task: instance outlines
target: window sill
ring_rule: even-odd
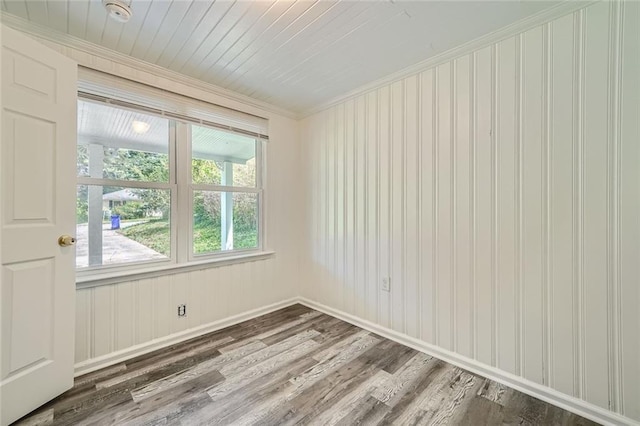
[[[110,272],[94,273],[89,275],[79,276],[76,279],[76,289],[81,289],[113,284],[149,278],[198,270],[220,267],[232,264],[256,261],[271,258],[275,256],[275,251],[262,251],[258,252],[237,254],[199,261],[195,261],[179,264],[174,264],[151,267],[114,272]]]

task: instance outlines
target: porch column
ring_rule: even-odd
[[[225,192],[221,194],[221,250],[233,250],[233,193],[229,192]],[[233,163],[224,161],[221,183],[223,185],[233,186]]]
[[[88,262],[89,266],[102,265],[102,232],[103,210],[103,190],[101,186],[90,185],[88,188]],[[89,160],[89,177],[103,178],[104,154],[104,150],[102,145],[98,144],[89,144],[88,148]]]

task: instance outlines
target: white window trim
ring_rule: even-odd
[[[170,131],[169,149],[170,163],[169,183],[134,181],[125,181],[84,177],[77,177],[77,184],[118,186],[154,189],[169,189],[171,193],[170,219],[170,246],[171,254],[169,259],[134,262],[76,269],[76,288],[84,288],[117,283],[194,270],[210,268],[265,259],[275,256],[275,252],[266,249],[267,245],[265,197],[266,184],[265,139],[256,138],[256,187],[252,188],[212,185],[193,184],[191,173],[191,143],[178,144],[177,141],[190,141],[189,128],[191,123],[186,123],[172,117],[164,117],[169,119]],[[258,247],[249,249],[241,249],[196,255],[193,250],[193,190],[207,190],[258,193]],[[141,85],[137,90],[148,91],[149,96],[157,96],[155,90]],[[187,229],[186,237],[178,238],[178,229]],[[187,214],[181,213],[181,206],[187,207]],[[140,112],[148,113],[143,104]]]
[[[78,274],[76,280],[76,289],[88,288],[156,277],[198,270],[220,267],[240,263],[259,261],[272,258],[276,256],[276,252],[269,250],[264,251],[246,250],[236,250],[238,251],[225,252],[226,256],[221,256],[211,259],[181,263],[182,264],[175,263],[167,264],[167,261],[153,262],[137,262],[135,268],[128,267],[120,269],[116,267],[107,269],[95,270],[91,275]]]

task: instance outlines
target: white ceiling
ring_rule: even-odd
[[[550,1],[353,1],[263,0],[259,1],[147,0],[130,0],[134,16],[128,23],[122,24],[108,18],[100,0],[2,0],[0,7],[7,13],[73,36],[295,112],[302,112],[363,85],[543,10],[557,3]]]

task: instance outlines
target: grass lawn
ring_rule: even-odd
[[[167,220],[157,219],[121,229],[119,233],[152,249],[166,256],[170,256],[170,227]],[[194,224],[194,253],[201,254],[219,251],[221,246],[220,229],[219,225],[211,221],[199,221]],[[257,247],[257,230],[234,230],[234,249],[253,248]]]

